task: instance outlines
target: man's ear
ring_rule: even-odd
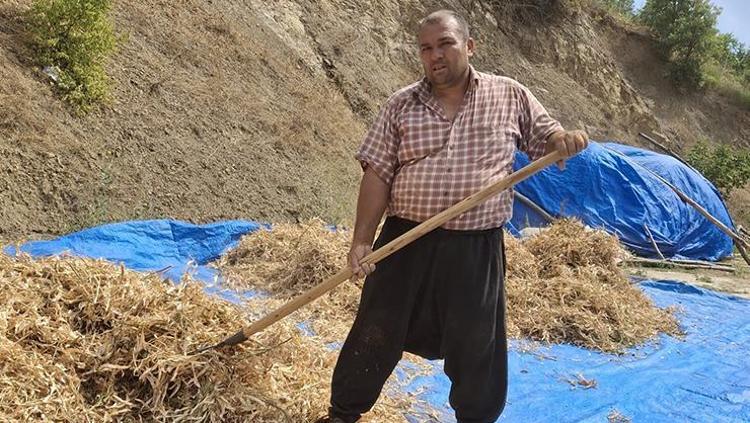
[[[467,41],[467,52],[469,57],[472,57],[475,51],[475,43],[473,38],[469,37],[469,38]]]

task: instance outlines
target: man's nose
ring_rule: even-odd
[[[433,61],[441,59],[444,57],[444,52],[442,48],[434,48],[432,51],[432,59]]]

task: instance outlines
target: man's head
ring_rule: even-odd
[[[450,10],[440,10],[432,13],[420,21],[418,39],[421,59],[426,77],[436,88],[442,88],[451,87],[463,83],[468,72],[469,59],[474,53],[474,40],[470,37],[468,25],[464,18]]]

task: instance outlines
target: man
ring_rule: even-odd
[[[420,22],[418,38],[425,79],[395,92],[383,107],[356,155],[364,170],[358,200],[354,233],[348,261],[358,278],[367,275],[357,316],[343,347],[333,375],[330,414],[318,422],[350,423],[355,421],[375,403],[384,384],[405,350],[429,359],[444,358],[444,370],[452,382],[449,400],[459,422],[494,422],[502,412],[506,400],[507,362],[505,324],[503,225],[511,216],[512,196],[506,191],[429,233],[374,266],[360,262],[370,252],[378,223],[387,210],[387,218],[374,247],[379,248],[420,223],[482,188],[510,174],[516,147],[525,151],[534,159],[558,149],[568,158],[585,148],[589,140],[583,131],[565,131],[543,108],[526,87],[511,79],[477,72],[468,63],[476,48],[465,20],[454,12],[443,10],[431,14]]]

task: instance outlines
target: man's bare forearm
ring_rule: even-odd
[[[361,181],[358,199],[353,240],[353,244],[363,244],[372,245],[376,231],[386,207],[391,187],[378,177],[375,171],[368,167],[365,171]]]

